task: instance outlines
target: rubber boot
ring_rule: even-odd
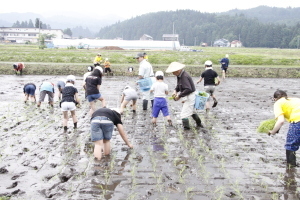
[[[189,119],[188,118],[184,118],[183,120],[182,118],[182,122],[184,130],[189,130],[190,128],[189,123]]]
[[[154,100],[151,100],[151,108],[153,108]]]
[[[288,150],[286,150],[286,155],[287,165],[289,168],[294,167],[298,166],[296,164],[296,152]]]
[[[74,129],[77,129],[77,122],[75,122],[74,125]]]
[[[67,127],[67,126],[62,127],[64,128],[64,133],[66,133],[68,128]]]
[[[201,120],[197,114],[193,114],[192,117],[195,121],[197,125],[197,127],[203,128],[203,126],[201,122]]]
[[[143,110],[147,110],[148,104],[148,100],[145,100],[144,98],[143,103]]]
[[[216,107],[218,103],[216,99],[216,98],[213,97],[213,99],[214,103],[212,107]]]

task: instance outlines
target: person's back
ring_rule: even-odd
[[[154,94],[154,97],[160,97],[165,98],[166,96],[166,92],[168,92],[168,85],[161,80],[162,81],[156,81],[155,84],[154,82],[152,86]]]
[[[289,122],[300,121],[300,98],[292,98],[288,97],[290,98],[281,98],[277,101],[275,102],[274,107],[274,111],[275,115],[279,115],[283,113],[284,116]]]
[[[218,74],[211,68],[207,68],[201,75],[201,76],[204,80],[204,86],[209,85],[215,85],[215,78],[219,77],[218,76]]]
[[[40,87],[40,91],[45,91],[54,92],[54,85],[50,82],[43,82]]]

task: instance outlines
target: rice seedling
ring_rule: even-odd
[[[269,133],[269,131],[273,129],[275,125],[276,121],[275,119],[267,119],[269,120],[262,121],[258,127],[257,130],[258,133]]]
[[[224,191],[224,187],[222,186],[218,186],[214,192],[213,191],[213,196],[216,198],[214,199],[221,200],[223,199]]]
[[[193,193],[190,193],[193,191],[194,187],[187,187],[184,192],[185,194],[185,198],[187,199],[191,199],[193,195]]]
[[[279,200],[279,194],[275,192],[272,192],[272,196],[271,199],[274,200]]]

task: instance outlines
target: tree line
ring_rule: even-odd
[[[96,35],[102,39],[113,39],[119,37],[123,38],[125,40],[138,40],[143,34],[147,34],[153,37],[154,40],[162,40],[162,34],[179,34],[179,42],[182,44],[192,46],[198,46],[202,43],[208,43],[208,45],[212,45],[214,41],[223,38],[231,41],[236,40],[240,40],[245,47],[256,47],[279,48],[299,48],[300,28],[300,23],[295,23],[295,25],[289,26],[285,24],[265,23],[260,22],[258,19],[252,19],[247,17],[243,14],[237,14],[233,16],[227,15],[221,15],[213,13],[202,13],[198,11],[190,10],[179,10],[175,11],[164,11],[146,14],[104,27]]]

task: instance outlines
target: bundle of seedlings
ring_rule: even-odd
[[[275,119],[267,119],[269,120],[262,121],[258,127],[257,130],[258,133],[269,133],[269,131],[273,129],[275,125],[276,121]]]

